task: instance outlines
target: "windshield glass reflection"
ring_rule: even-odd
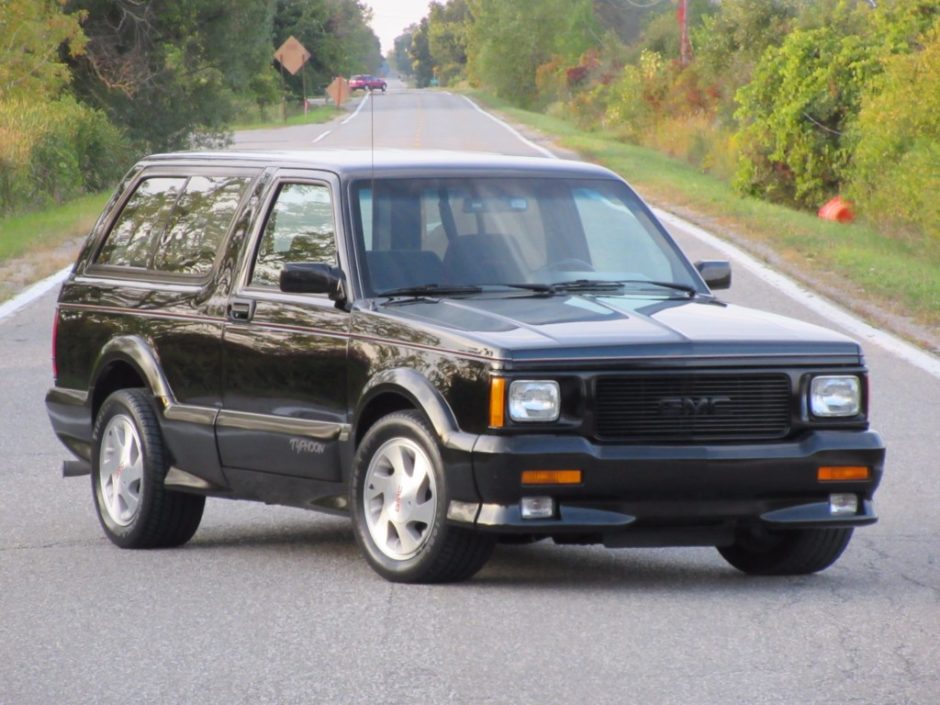
[[[636,287],[652,281],[676,284],[676,289],[660,286],[663,297],[698,286],[687,261],[651,221],[633,193],[619,181],[598,179],[527,178],[465,178],[457,179],[387,179],[359,183],[353,187],[357,244],[364,256],[369,293],[381,295],[424,288],[460,291],[458,287],[515,287],[534,284],[533,290],[553,294],[556,285],[589,288],[596,282],[624,282],[623,286]]]

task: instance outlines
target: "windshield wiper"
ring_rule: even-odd
[[[428,284],[418,286],[404,287],[383,291],[377,293],[378,296],[387,297],[409,297],[432,296],[440,296],[482,293],[482,287],[471,285],[450,285]]]
[[[610,291],[622,289],[626,285],[643,285],[670,289],[688,294],[690,298],[700,293],[696,288],[686,285],[670,282],[647,280],[597,280],[579,279],[548,284],[542,283],[510,283],[503,285],[508,287],[526,289],[539,293],[552,294],[563,292],[594,291]]]
[[[539,293],[555,293],[556,290],[553,285],[538,283],[507,283],[502,285],[511,288],[527,289]]]
[[[622,285],[616,281],[592,280],[582,279],[549,284],[541,283],[508,283],[503,285],[508,287],[526,289],[539,293],[555,294],[560,292],[583,291],[608,291],[621,289]]]
[[[686,285],[673,282],[669,282],[646,280],[620,280],[619,284],[626,285],[632,284],[652,286],[669,289],[686,293],[691,298],[700,293],[699,290],[691,286]]]
[[[594,290],[607,291],[622,289],[622,282],[611,280],[599,280],[579,279],[553,283],[551,286],[557,290],[566,291],[587,291]]]

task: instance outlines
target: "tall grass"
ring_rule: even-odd
[[[130,158],[130,147],[120,131],[110,124],[104,114],[80,104],[71,97],[66,95],[54,101],[40,101],[20,99],[0,100],[0,215],[8,215],[63,202],[88,192],[94,192],[109,187],[127,167]]]
[[[105,192],[84,196],[64,204],[47,208],[41,211],[0,219],[0,262],[22,255],[28,251],[44,247],[52,247],[70,239],[84,236],[89,233],[109,197],[109,193]]]
[[[256,107],[247,107],[242,110],[236,121],[230,128],[234,131],[254,129],[261,129],[308,124],[317,124],[326,122],[343,113],[343,110],[330,104],[311,106],[305,114],[302,106],[291,104],[283,110],[279,107],[275,109],[268,109],[262,112]]]

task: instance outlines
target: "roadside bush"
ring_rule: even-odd
[[[741,126],[741,161],[734,183],[740,192],[800,207],[815,208],[838,191],[841,177],[850,156],[850,148],[842,139],[847,123],[858,111],[865,83],[880,70],[878,59],[863,38],[857,35],[840,36],[840,30],[830,27],[795,31],[788,36],[781,46],[768,48],[760,59],[751,82],[737,92],[739,108],[735,115]]]
[[[550,61],[544,63],[536,69],[535,80],[539,106],[544,107],[567,99],[571,96],[566,78],[565,61],[563,57],[553,56]]]
[[[638,65],[628,65],[623,68],[618,78],[611,85],[606,108],[605,125],[625,139],[641,144],[645,135],[652,128],[660,115],[663,103],[667,96],[671,81],[667,66],[661,55],[656,52],[645,50],[640,55]]]
[[[68,96],[44,103],[25,99],[0,101],[0,213],[7,214],[66,200],[87,192],[100,190],[110,185],[123,173],[132,157],[129,146],[122,133],[109,122],[103,113],[83,106]]]
[[[891,56],[885,62],[885,70],[865,97],[857,121],[853,124],[852,133],[856,144],[853,161],[849,169],[849,194],[856,202],[861,213],[871,220],[890,226],[889,231],[898,229],[911,230],[925,234],[935,247],[940,247],[940,21],[924,39],[923,49],[912,54]]]

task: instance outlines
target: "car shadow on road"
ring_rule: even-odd
[[[728,566],[713,548],[607,549],[596,546],[560,546],[544,541],[536,544],[516,546],[499,545],[484,569],[461,586],[477,589],[514,589],[540,587],[556,590],[585,590],[681,592],[685,591],[727,593],[736,591],[752,594],[766,590],[777,593],[782,587],[798,587],[801,591],[817,589],[824,592],[847,589],[857,584],[857,576],[836,566],[823,573],[808,576],[776,577],[747,576]],[[286,521],[266,521],[262,524],[227,523],[203,529],[187,546],[187,550],[255,552],[277,555],[301,552],[309,562],[342,560],[354,566],[365,562],[353,538],[352,525],[346,519],[319,515],[312,517],[303,515]]]
[[[553,589],[591,589],[616,591],[677,592],[692,590],[700,594],[704,591],[726,594],[736,591],[751,593],[764,590],[777,591],[783,586],[798,587],[802,590],[817,588],[825,592],[854,584],[854,577],[834,568],[827,572],[806,576],[770,577],[748,576],[728,566],[713,548],[649,549],[607,549],[591,546],[555,546],[548,542],[529,546],[500,546],[484,569],[472,580],[473,585],[483,587],[549,587]]]
[[[327,551],[331,556],[346,552],[353,556],[357,552],[351,525],[347,519],[320,515],[304,515],[291,521],[268,522],[247,524],[241,523],[229,523],[201,529],[187,546],[189,550],[217,550],[230,548],[272,551],[280,547],[309,547],[314,556],[317,551]]]

